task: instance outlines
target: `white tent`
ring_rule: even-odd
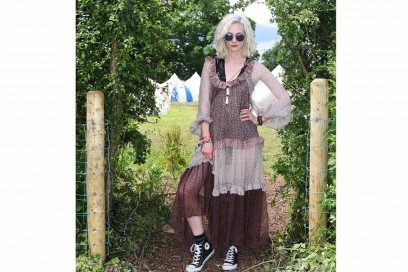
[[[156,105],[160,110],[160,114],[166,114],[171,102],[187,102],[198,101],[199,92],[199,88],[201,79],[199,75],[196,73],[186,81],[181,81],[175,73],[168,79],[168,80],[160,84],[151,80],[152,84],[156,86],[155,95]]]
[[[167,84],[167,90],[170,96],[171,103],[172,102],[190,102],[194,101],[193,96],[189,87],[181,80],[180,80],[176,74],[173,74],[171,78],[162,84],[160,85]]]
[[[185,81],[185,83],[189,89],[191,93],[193,100],[194,101],[198,101],[199,95],[199,91],[201,78],[196,71],[190,78]]]
[[[166,82],[162,84],[160,84],[152,80],[150,80],[155,87],[155,101],[156,107],[158,107],[160,111],[160,114],[166,114],[168,109],[170,105],[170,97],[169,93],[167,89],[168,85]]]
[[[276,99],[277,99],[265,84],[260,79],[255,86],[251,97],[252,97],[254,103],[254,107],[252,111],[255,115],[262,114],[267,107],[272,104],[275,103]],[[279,65],[274,69],[271,72],[282,85],[282,77],[284,72],[283,68]]]
[[[160,110],[160,114],[166,114],[168,109],[170,105],[170,96],[167,90],[167,88],[156,88],[155,93],[156,105]]]
[[[171,102],[192,102],[193,100],[193,98],[190,90],[186,84],[183,81],[179,80],[171,90]]]
[[[271,73],[276,77],[278,81],[282,84],[282,78],[284,71],[282,67],[278,63],[278,66],[277,66],[273,69]]]

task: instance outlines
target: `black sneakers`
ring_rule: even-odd
[[[230,246],[227,253],[222,266],[223,270],[233,270],[237,268],[238,266],[238,261],[237,263],[238,255],[238,251],[236,247],[234,246]]]
[[[192,263],[186,267],[186,271],[189,272],[201,271],[204,265],[213,255],[215,251],[214,250],[210,243],[206,240],[202,243],[198,244],[193,244],[191,247],[190,251],[194,253]]]

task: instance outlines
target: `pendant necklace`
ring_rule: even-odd
[[[244,66],[239,69],[238,70],[232,77],[229,81],[225,82],[227,83],[226,86],[226,99],[225,104],[229,104],[228,98],[229,94],[230,89],[229,91],[230,86],[229,83],[233,80],[234,80],[237,75],[242,69]],[[245,66],[245,63],[244,64]]]

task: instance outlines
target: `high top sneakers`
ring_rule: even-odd
[[[191,252],[194,252],[192,263],[186,267],[186,271],[189,272],[201,271],[204,265],[213,255],[215,251],[214,250],[210,243],[205,239],[204,241],[198,244],[193,244],[190,249]]]
[[[230,246],[227,253],[222,266],[223,270],[233,270],[237,268],[238,266],[238,261],[237,263],[238,255],[238,251],[236,247],[234,246]]]

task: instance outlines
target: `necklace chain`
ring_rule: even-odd
[[[243,65],[239,70],[238,68],[237,72],[230,78],[230,80],[225,82],[227,83],[226,90],[226,99],[225,103],[226,105],[229,104],[229,99],[228,101],[229,93],[229,83],[236,78],[236,77],[245,65],[245,61]]]
[[[231,82],[234,78],[235,80],[235,78],[240,71],[241,71],[245,64],[241,67],[241,68],[237,70],[237,72],[233,75],[229,81],[227,81],[227,83]]]

